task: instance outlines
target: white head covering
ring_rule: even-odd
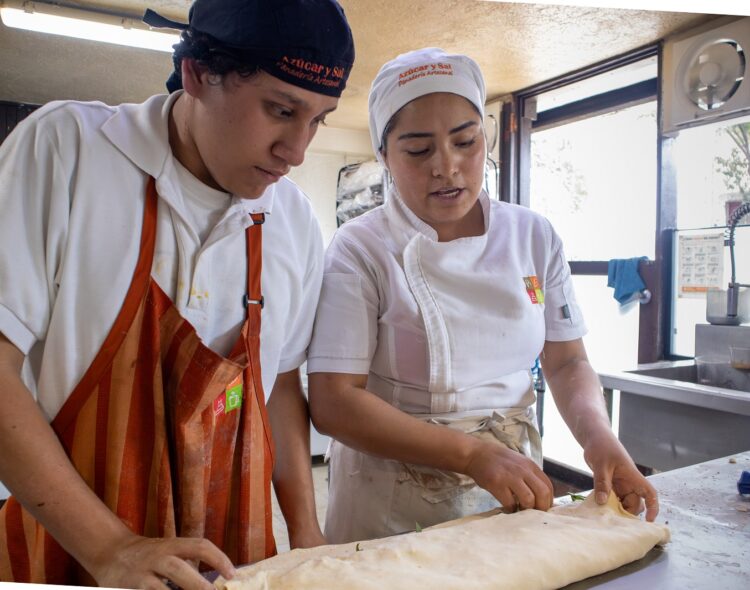
[[[372,146],[375,154],[379,161],[383,162],[380,150],[384,128],[395,113],[412,100],[431,93],[444,92],[456,94],[465,98],[474,104],[483,118],[486,93],[484,79],[476,62],[465,55],[449,54],[438,48],[425,48],[400,55],[383,66],[372,83],[369,98],[369,123]]]

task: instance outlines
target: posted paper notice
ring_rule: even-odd
[[[683,235],[679,236],[679,252],[678,271],[679,297],[689,297],[698,296],[704,293],[710,288],[722,288],[723,275],[724,241],[723,233],[716,234],[696,235],[687,236]]]

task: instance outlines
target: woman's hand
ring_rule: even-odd
[[[199,561],[218,571],[225,579],[231,579],[235,573],[235,569],[228,557],[207,539],[187,538],[148,538],[135,535],[129,535],[111,548],[99,554],[95,564],[84,564],[100,586],[167,590],[166,581],[187,590],[213,590],[214,586],[195,569]]]
[[[612,489],[626,510],[635,515],[640,514],[643,510],[645,500],[646,514],[646,520],[650,522],[654,520],[659,510],[659,504],[656,490],[638,470],[625,449],[611,432],[607,431],[600,436],[591,439],[584,450],[584,457],[593,472],[595,500],[600,504],[605,504]]]
[[[519,453],[499,444],[478,440],[476,450],[472,453],[464,471],[465,474],[473,478],[479,486],[490,492],[499,500],[506,510],[528,509],[533,508],[546,511],[551,507],[554,493],[551,481],[532,460]]]
[[[595,498],[598,504],[605,504],[612,489],[628,511],[638,515],[643,509],[641,500],[645,500],[647,521],[653,521],[658,512],[658,498],[654,488],[637,469],[625,449],[612,432],[604,404],[599,379],[589,364],[582,339],[560,342],[546,341],[541,360],[543,369],[558,409],[575,437],[584,449],[584,458],[593,472]]]

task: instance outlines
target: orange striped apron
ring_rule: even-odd
[[[150,275],[156,235],[157,194],[153,177],[148,181],[139,259],[124,304],[98,355],[51,424],[76,469],[103,502],[136,534],[152,537],[202,537],[211,540],[236,564],[252,563],[277,553],[272,532],[270,486],[274,451],[261,379],[260,356],[262,215],[253,215],[254,224],[246,229],[248,290],[245,299],[247,314],[238,342],[227,359],[202,344],[197,334]],[[0,510],[0,580],[58,584],[94,584],[93,580],[73,559],[12,496]]]

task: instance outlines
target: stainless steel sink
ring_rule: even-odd
[[[734,368],[728,363],[715,363],[690,362],[676,364],[672,366],[650,367],[626,371],[628,373],[656,378],[721,388],[750,393],[750,371],[739,370]]]
[[[746,347],[750,339],[750,326],[714,326],[698,324],[696,328],[696,360],[664,361],[640,366],[631,370],[598,373],[611,409],[618,403],[618,437],[637,464],[659,470],[668,470],[698,463],[750,449],[750,371],[735,369],[729,363],[729,346]]]
[[[664,362],[627,371],[599,373],[608,401],[618,404],[618,437],[637,464],[662,471],[686,466],[750,449],[750,385],[735,381],[733,371],[747,379],[747,371],[741,371],[720,365],[712,367],[709,376],[701,375],[701,366],[692,361]],[[613,391],[620,391],[616,399]]]

